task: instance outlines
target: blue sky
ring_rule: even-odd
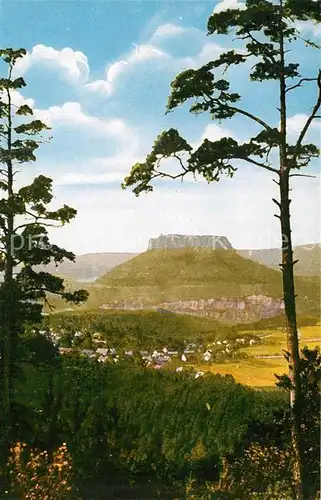
[[[150,238],[162,233],[211,234],[225,234],[236,248],[258,248],[279,246],[279,229],[271,196],[278,196],[270,174],[241,165],[236,178],[212,185],[203,182],[178,184],[166,182],[157,185],[154,193],[137,198],[130,192],[120,190],[120,183],[133,164],[143,159],[159,131],[175,126],[192,144],[198,144],[205,137],[215,140],[228,134],[244,141],[258,129],[249,121],[238,118],[221,123],[211,122],[208,116],[191,117],[186,106],[165,117],[164,112],[171,81],[179,71],[192,67],[198,67],[215,58],[222,50],[238,47],[229,37],[207,37],[206,32],[207,19],[212,11],[241,4],[238,0],[190,1],[108,1],[1,0],[1,47],[25,47],[29,53],[19,64],[17,70],[26,79],[28,86],[16,99],[25,99],[36,108],[36,114],[52,127],[53,140],[40,149],[37,164],[25,168],[21,175],[22,181],[43,172],[55,180],[55,205],[66,203],[78,209],[78,217],[69,227],[56,230],[53,236],[56,242],[77,253],[112,251],[144,251]],[[303,179],[293,184],[293,236],[296,244],[320,242],[320,182],[319,163],[315,162],[309,169],[317,179]],[[248,78],[249,67],[244,65],[231,73],[232,89],[243,95],[243,108],[259,114],[277,127],[276,96],[274,85],[250,84]],[[299,90],[289,107],[289,134],[294,140],[315,98],[314,84],[308,84],[305,90]],[[298,44],[291,54],[293,61],[301,59],[304,76],[316,76],[318,53]],[[318,36],[318,29],[310,23],[301,23],[298,27],[303,35],[312,38]],[[308,138],[320,144],[320,126],[315,122]]]

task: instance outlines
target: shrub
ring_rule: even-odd
[[[72,471],[71,460],[65,442],[50,455],[47,451],[41,451],[34,449],[28,449],[28,446],[24,443],[17,442],[10,450],[10,454],[8,462],[8,468],[10,475],[10,492],[16,495],[23,500],[58,500],[71,498],[71,477]]]

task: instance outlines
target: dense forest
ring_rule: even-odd
[[[37,345],[37,350],[23,366],[23,372],[17,381],[15,411],[18,418],[15,433],[15,440],[41,452],[46,450],[51,457],[63,442],[68,444],[68,463],[72,464],[72,476],[62,469],[75,498],[105,498],[108,488],[121,489],[125,498],[130,498],[137,487],[141,498],[175,498],[195,498],[185,492],[192,479],[197,498],[207,498],[211,490],[211,498],[291,498],[291,472],[289,423],[287,409],[287,394],[285,390],[259,391],[236,384],[231,376],[206,375],[196,379],[192,372],[178,373],[147,370],[130,361],[118,364],[103,364],[74,355],[60,356],[48,341],[29,338],[29,353]],[[318,417],[314,422],[309,422],[306,438],[310,458],[315,459],[319,452],[319,445],[313,433],[318,432]],[[16,492],[25,494],[32,483],[32,468],[25,457],[23,464],[23,480],[14,487]],[[309,481],[312,496],[318,488],[318,475],[309,462]],[[310,380],[316,373],[317,360],[312,364],[313,352],[306,352],[311,364],[305,375]],[[309,400],[308,405],[317,411],[318,400]],[[49,498],[65,498],[60,493]],[[34,470],[40,475],[41,464]],[[311,397],[313,389],[307,381]],[[306,414],[307,424],[312,414]]]

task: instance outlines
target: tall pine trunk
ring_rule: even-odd
[[[5,445],[6,449],[10,444],[12,436],[13,420],[13,388],[14,338],[17,332],[15,330],[15,320],[16,292],[14,284],[13,273],[14,266],[13,249],[14,225],[13,205],[14,192],[13,191],[13,166],[11,158],[12,142],[12,131],[13,127],[12,120],[12,109],[11,94],[9,88],[7,90],[8,103],[7,132],[7,146],[8,160],[6,161],[7,173],[7,196],[9,208],[6,214],[5,268],[4,271],[4,284],[1,305],[1,318],[3,333],[3,377],[2,416],[4,423]],[[11,77],[12,67],[10,67],[9,74],[9,80]]]
[[[281,201],[280,206],[281,213],[280,218],[282,234],[282,265],[283,292],[285,312],[285,319],[287,339],[287,350],[289,354],[288,364],[289,370],[289,375],[292,385],[290,393],[290,403],[292,416],[291,438],[294,462],[293,467],[293,475],[295,491],[295,499],[300,500],[304,498],[303,455],[300,432],[301,418],[301,396],[300,365],[299,344],[297,328],[295,294],[294,277],[293,266],[294,268],[290,220],[289,179],[289,173],[285,170],[280,176],[280,197]]]
[[[291,230],[290,213],[289,184],[290,169],[288,165],[287,150],[287,135],[286,122],[287,118],[286,95],[285,64],[285,49],[282,23],[283,13],[283,2],[281,0],[280,5],[280,122],[280,144],[279,153],[280,169],[279,173],[280,201],[280,215],[282,242],[282,265],[283,292],[285,315],[285,320],[287,340],[289,375],[292,385],[290,393],[291,419],[291,440],[293,455],[293,477],[295,493],[295,500],[304,500],[304,491],[303,464],[304,459],[300,436],[301,414],[301,395],[299,343],[296,316],[294,277],[293,266],[294,268]]]
[[[301,398],[300,365],[299,345],[296,316],[296,307],[294,277],[294,269],[290,215],[289,180],[290,172],[287,155],[287,112],[285,66],[285,48],[282,23],[283,15],[283,1],[280,0],[280,80],[280,133],[279,164],[280,216],[282,243],[282,265],[283,293],[285,312],[285,318],[287,341],[289,375],[292,385],[290,393],[291,421],[291,440],[293,456],[293,475],[295,495],[295,500],[304,500],[303,481],[303,463],[304,459],[300,436],[301,414]]]

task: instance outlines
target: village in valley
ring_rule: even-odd
[[[152,368],[158,370],[173,362],[177,365],[181,362],[183,366],[177,366],[175,371],[179,372],[183,370],[185,365],[199,361],[210,363],[214,361],[221,361],[225,359],[235,359],[241,348],[248,347],[261,342],[260,338],[256,336],[247,336],[233,340],[218,340],[204,346],[184,341],[184,347],[181,351],[173,350],[169,347],[160,347],[151,351],[145,350],[124,349],[120,350],[114,347],[106,347],[108,342],[101,333],[95,332],[91,335],[92,348],[81,348],[83,338],[89,336],[80,331],[75,332],[71,341],[72,347],[67,347],[60,344],[64,344],[65,331],[61,330],[57,333],[51,327],[48,331],[42,330],[39,332],[51,340],[58,348],[60,353],[65,355],[76,353],[88,358],[97,360],[102,363],[109,362],[117,363],[122,360],[135,359],[140,359],[143,366]]]

